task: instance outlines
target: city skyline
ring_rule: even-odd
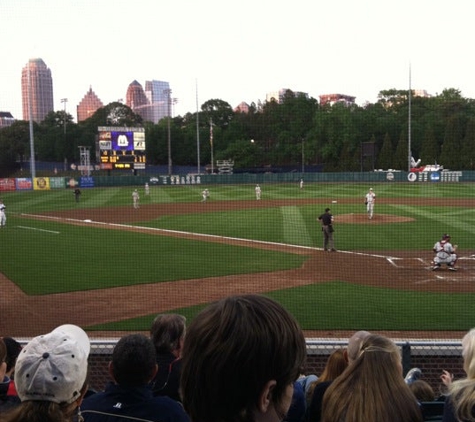
[[[123,0],[3,0],[0,6],[0,34],[5,41],[0,72],[0,111],[9,112],[17,119],[21,119],[21,71],[31,58],[41,58],[52,72],[55,112],[64,109],[76,119],[76,108],[91,87],[104,105],[125,98],[128,87],[135,79],[143,85],[150,80],[168,81],[175,99],[174,115],[183,115],[210,99],[220,99],[235,107],[242,102],[265,101],[266,93],[285,88],[306,93],[315,99],[324,94],[338,93],[356,97],[356,103],[375,102],[380,91],[387,89],[408,89],[409,66],[412,70],[412,89],[425,89],[430,95],[437,95],[447,88],[459,89],[464,97],[475,98],[474,65],[471,60],[471,11],[466,1],[454,0],[448,5],[440,0],[401,1],[396,3],[372,0],[360,1],[343,0],[322,4],[308,0],[297,0],[290,6],[264,0],[257,2],[246,0],[233,4],[225,4],[216,0],[180,0],[163,4],[146,0],[138,0],[131,5]]]

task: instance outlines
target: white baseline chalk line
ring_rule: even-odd
[[[31,230],[37,231],[50,233],[55,234],[60,234],[60,232],[58,231],[54,231],[43,229],[33,227],[23,226],[16,226],[17,228]]]

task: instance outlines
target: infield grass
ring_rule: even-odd
[[[304,263],[304,256],[233,246],[97,228],[72,226],[55,221],[42,221],[19,217],[24,214],[80,208],[105,207],[113,213],[116,206],[131,206],[131,187],[126,187],[84,189],[80,203],[76,204],[71,190],[59,190],[3,193],[2,197],[7,207],[8,227],[0,232],[1,258],[0,271],[13,281],[27,294],[36,295],[158,282],[295,268]],[[442,233],[448,232],[463,251],[469,251],[473,246],[475,210],[470,207],[453,207],[451,200],[475,197],[475,184],[448,183],[380,184],[372,186],[379,197],[395,198],[393,204],[376,204],[375,213],[412,217],[413,222],[378,225],[338,224],[338,215],[364,212],[362,198],[369,187],[365,184],[308,184],[301,191],[296,184],[262,184],[262,200],[312,198],[316,205],[292,205],[234,211],[193,214],[193,210],[200,205],[202,186],[151,186],[151,196],[142,195],[142,203],[190,203],[190,215],[167,215],[135,225],[314,247],[321,247],[321,233],[315,218],[329,205],[336,219],[335,241],[338,249],[351,251],[430,250]],[[295,314],[305,329],[319,329],[466,330],[473,320],[470,303],[474,295],[416,293],[351,285],[342,280],[336,282],[282,290],[271,294]],[[254,200],[254,185],[214,185],[210,187],[211,201]],[[138,319],[116,323],[110,329],[126,326],[131,330],[138,330],[150,323],[151,315],[145,315],[142,322]],[[435,207],[424,204],[426,198],[443,198],[447,206]],[[397,198],[418,198],[418,205],[397,204]],[[200,307],[176,310],[192,317]],[[355,198],[355,204],[342,204],[338,200]]]

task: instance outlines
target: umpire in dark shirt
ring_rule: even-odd
[[[324,240],[324,246],[323,244],[324,251],[328,251],[335,252],[333,236],[334,229],[333,226],[333,217],[330,212],[330,208],[326,208],[324,213],[317,218],[322,223],[322,229]]]

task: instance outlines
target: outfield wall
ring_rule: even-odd
[[[0,191],[31,190],[46,190],[62,188],[73,188],[77,186],[82,188],[97,187],[130,186],[142,186],[146,183],[163,186],[172,185],[201,185],[232,184],[299,183],[301,179],[308,183],[346,183],[355,182],[372,184],[377,183],[388,183],[403,182],[414,183],[418,182],[429,183],[442,183],[475,182],[475,171],[412,172],[390,171],[376,171],[374,172],[310,173],[301,173],[297,172],[283,173],[251,174],[252,173],[214,175],[210,174],[162,175],[151,176],[147,175],[99,175],[68,177],[0,178]]]

